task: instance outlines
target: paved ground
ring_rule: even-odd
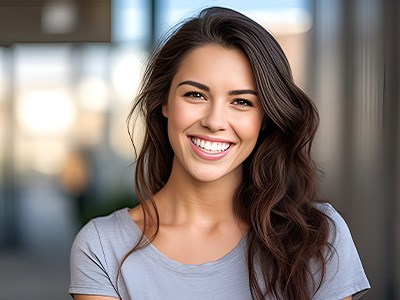
[[[61,257],[53,254],[51,255],[36,254],[15,250],[13,251],[4,249],[0,251],[0,300],[7,300],[69,300],[73,299],[68,295],[69,273],[68,258],[65,254]]]
[[[78,228],[75,223],[74,208],[72,201],[61,194],[51,182],[34,182],[29,186],[18,191],[20,195],[16,215],[19,221],[21,247],[16,249],[0,248],[0,300],[69,300],[73,299],[68,295],[69,275],[69,253],[72,242]]]

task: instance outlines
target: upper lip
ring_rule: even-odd
[[[214,137],[199,135],[190,135],[191,138],[198,138],[202,140],[213,142],[225,143],[234,144],[233,142],[226,139],[223,139],[218,137]]]

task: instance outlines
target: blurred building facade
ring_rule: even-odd
[[[284,0],[253,1],[107,0],[90,1],[56,0],[14,1],[0,0],[0,265],[15,253],[28,253],[25,257],[41,255],[66,263],[56,264],[58,272],[65,272],[64,284],[54,285],[59,289],[46,296],[38,292],[37,299],[67,299],[66,290],[59,290],[68,285],[68,254],[71,243],[79,227],[92,216],[110,212],[117,207],[135,204],[133,185],[134,156],[127,133],[125,120],[137,88],[146,58],[156,42],[172,25],[210,5],[227,6],[238,10],[253,18],[270,30],[282,45],[291,63],[296,82],[311,95],[319,109],[321,120],[314,148],[317,163],[326,174],[321,180],[321,194],[333,203],[344,216],[349,225],[373,288],[364,299],[397,299],[400,295],[400,263],[396,256],[400,251],[399,201],[400,197],[400,168],[399,45],[400,26],[396,13],[400,11],[397,1],[363,0]],[[11,282],[8,272],[0,271],[0,281]],[[0,290],[0,298],[6,299],[9,291]],[[30,299],[35,299],[30,290]]]

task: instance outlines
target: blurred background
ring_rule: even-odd
[[[240,11],[262,24],[278,39],[290,60],[296,82],[313,98],[319,109],[321,122],[314,148],[316,162],[325,173],[321,180],[321,194],[343,214],[351,230],[372,287],[364,299],[400,299],[400,261],[399,202],[400,198],[399,45],[400,29],[398,0],[257,0],[237,1],[131,0],[0,0],[0,299],[68,299],[69,269],[68,263],[71,244],[78,230],[92,217],[109,213],[118,208],[137,204],[133,189],[134,156],[126,128],[126,118],[137,88],[146,58],[156,42],[172,25],[210,5],[226,6]]]

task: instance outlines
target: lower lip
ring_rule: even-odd
[[[210,153],[203,150],[199,147],[194,144],[193,143],[189,137],[189,139],[190,143],[195,154],[201,158],[207,160],[217,160],[221,159],[227,155],[230,151],[233,145],[231,143],[231,145],[227,150],[220,152],[214,153]]]

